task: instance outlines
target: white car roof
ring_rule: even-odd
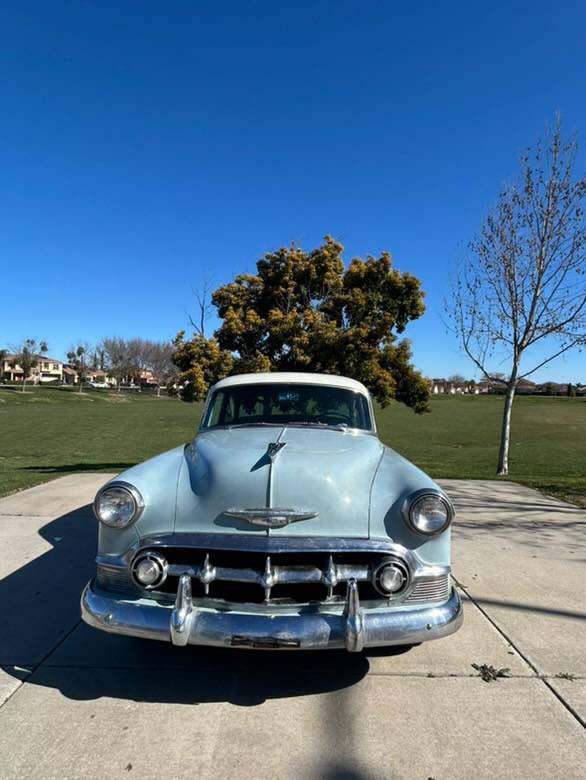
[[[334,375],[314,373],[292,372],[261,372],[236,375],[228,377],[217,382],[210,390],[214,390],[244,384],[287,383],[321,385],[348,389],[369,396],[368,391],[364,385],[356,380],[350,378]]]

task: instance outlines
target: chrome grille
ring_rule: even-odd
[[[96,576],[97,584],[106,589],[121,592],[131,590],[136,588],[130,577],[128,569],[114,566],[99,564],[97,568],[97,572]]]
[[[450,592],[450,587],[449,574],[445,574],[439,576],[426,578],[424,577],[414,580],[414,586],[412,590],[405,598],[405,602],[429,602],[447,600]]]
[[[325,551],[302,551],[268,554],[247,550],[199,550],[191,548],[159,547],[158,552],[164,555],[168,563],[168,578],[155,590],[172,595],[176,593],[180,576],[186,574],[191,578],[194,598],[232,603],[275,604],[330,603],[343,602],[346,597],[347,583],[351,580],[357,581],[361,601],[383,604],[422,603],[447,599],[449,595],[449,575],[443,572],[438,576],[421,576],[416,570],[401,592],[389,598],[382,596],[373,586],[374,573],[383,561],[397,557],[377,552]],[[149,548],[142,548],[135,558],[149,552]]]
[[[347,581],[353,579],[365,588],[365,597],[373,598],[375,594],[369,592],[372,573],[371,555],[341,556],[323,554],[267,555],[219,551],[207,552],[201,563],[175,562],[172,550],[165,550],[168,564],[168,583],[166,589],[174,590],[180,576],[187,573],[191,578],[195,597],[199,583],[201,596],[239,602],[314,602],[330,601],[345,598]]]

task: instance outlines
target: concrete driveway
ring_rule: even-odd
[[[89,503],[106,474],[68,476],[0,500],[0,777],[131,777],[264,776],[344,778],[449,778],[498,777],[583,778],[586,764],[586,576],[586,520],[582,511],[512,483],[444,481],[459,510],[454,536],[454,574],[465,601],[465,625],[455,636],[411,649],[372,651],[357,656],[337,652],[278,654],[186,648],[104,635],[80,623],[78,601],[82,587],[92,574],[96,530]],[[473,663],[510,668],[509,676],[487,684],[472,667]]]

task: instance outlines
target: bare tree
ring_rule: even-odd
[[[120,392],[120,388],[123,380],[127,377],[129,370],[130,360],[126,341],[119,337],[111,337],[103,339],[102,345],[104,352],[106,364],[109,371],[116,379],[118,392]]]
[[[141,384],[144,372],[148,370],[148,357],[150,342],[139,337],[130,339],[126,343],[126,348],[128,359],[128,378],[137,383]]]
[[[156,395],[160,396],[161,386],[168,384],[177,372],[176,366],[173,363],[171,357],[173,348],[171,343],[167,342],[149,342],[148,355],[147,360],[149,369],[153,374],[158,386]]]
[[[166,384],[176,372],[176,368],[171,360],[172,346],[169,342],[157,342],[140,338],[124,339],[119,337],[103,338],[102,347],[106,362],[111,373],[116,377],[119,390],[121,384],[125,381],[142,381],[146,372],[151,371],[154,379],[160,384]]]
[[[98,370],[103,371],[105,370],[106,359],[105,350],[103,344],[99,343],[94,347],[91,359],[92,367]]]
[[[196,312],[195,319],[190,315],[188,315],[189,322],[197,334],[205,338],[205,331],[206,323],[212,310],[212,306],[211,297],[213,285],[213,280],[211,276],[207,276],[198,289],[192,289],[196,302]]]
[[[547,132],[545,139],[521,157],[521,173],[515,183],[503,189],[493,210],[487,218],[477,238],[472,241],[455,280],[449,309],[454,329],[466,354],[487,379],[504,387],[505,394],[497,474],[507,475],[512,406],[518,382],[561,355],[586,343],[586,229],[582,205],[586,192],[586,177],[574,177],[576,141],[563,139],[558,116],[553,129]],[[503,379],[490,371],[491,362],[497,359],[509,367]],[[531,349],[537,345],[539,356]]]
[[[25,340],[17,346],[12,348],[13,356],[13,364],[20,366],[23,372],[23,382],[22,391],[25,392],[26,381],[31,376],[33,368],[38,366],[39,361],[48,350],[47,342],[43,341],[39,341],[30,338]]]

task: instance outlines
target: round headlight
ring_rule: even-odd
[[[438,493],[426,492],[416,497],[410,502],[407,513],[409,523],[415,531],[427,535],[437,535],[446,529],[449,525],[453,516],[453,511],[451,506],[445,498]]]
[[[95,513],[99,520],[106,525],[115,528],[123,528],[129,525],[138,518],[144,506],[142,497],[136,488],[130,485],[115,483],[106,487],[97,494],[94,504]]]

